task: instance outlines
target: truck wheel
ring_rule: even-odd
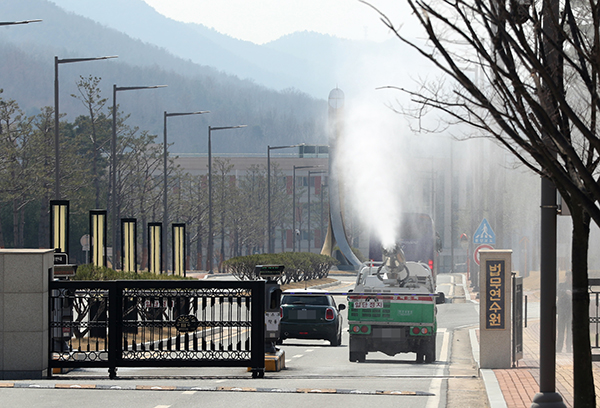
[[[432,363],[436,361],[436,339],[435,335],[426,343],[425,348],[425,363]]]
[[[423,363],[424,357],[424,353],[423,353],[420,348],[416,353],[416,363]]]
[[[349,356],[349,360],[352,362],[365,362],[366,358],[366,353],[362,352],[350,352]]]

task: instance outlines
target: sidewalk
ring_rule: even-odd
[[[539,315],[534,314],[527,320],[527,326],[523,330],[523,358],[519,360],[516,367],[507,369],[481,370],[493,373],[493,375],[482,375],[488,391],[488,397],[491,408],[529,408],[535,395],[539,390],[539,360],[540,332]],[[561,352],[556,354],[556,392],[560,393],[566,406],[573,407],[573,360],[572,353]],[[594,381],[596,392],[596,405],[600,406],[600,362],[593,362]],[[528,309],[539,308],[539,299],[533,294],[534,302],[530,302]],[[476,335],[471,337],[478,342],[479,332],[475,329]],[[478,303],[479,299],[475,300],[475,294],[471,293],[471,299]],[[500,391],[496,393],[489,391],[495,389]],[[478,344],[473,347],[478,352]],[[480,355],[475,356],[477,363]]]

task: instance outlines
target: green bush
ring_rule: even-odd
[[[332,266],[338,263],[334,258],[319,254],[309,253],[285,252],[287,253],[269,254],[261,254],[231,258],[223,263],[226,272],[230,273],[239,280],[256,280],[258,277],[255,272],[255,265],[284,265],[285,269],[279,283],[283,284],[327,277],[328,273]]]
[[[75,274],[70,280],[89,281],[93,280],[97,281],[118,280],[169,280],[194,279],[192,278],[185,278],[177,275],[159,274],[155,274],[147,271],[139,272],[140,273],[132,272],[118,271],[105,267],[99,267],[92,264],[79,265]]]

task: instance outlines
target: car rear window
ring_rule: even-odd
[[[290,295],[289,295],[284,295],[281,302],[283,304],[297,304],[318,305],[329,306],[330,304],[329,300],[328,300],[327,296]]]

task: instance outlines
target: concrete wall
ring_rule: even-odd
[[[48,284],[54,261],[53,250],[47,249],[0,249],[0,380],[15,379],[41,378],[47,374],[48,365],[49,317]]]

